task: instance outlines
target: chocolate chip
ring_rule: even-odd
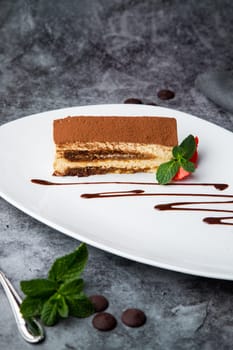
[[[130,327],[139,327],[143,325],[146,321],[146,316],[144,312],[138,309],[132,308],[124,311],[121,317],[122,322],[126,325]]]
[[[109,313],[104,312],[96,315],[94,317],[92,321],[93,326],[97,329],[101,331],[109,331],[115,328],[117,324],[117,322],[114,316]]]
[[[157,95],[158,95],[158,97],[162,100],[168,100],[174,98],[175,94],[173,91],[167,89],[163,89],[159,91]]]
[[[103,311],[108,308],[109,303],[108,301],[104,296],[100,295],[93,295],[89,297],[89,298],[93,305],[95,310],[95,312],[99,312]]]
[[[143,104],[143,103],[140,99],[134,98],[129,98],[125,100],[124,103],[127,104]]]

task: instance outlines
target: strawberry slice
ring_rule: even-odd
[[[191,173],[185,170],[181,167],[180,167],[178,171],[174,177],[173,178],[174,181],[181,180],[189,176],[190,174]],[[198,137],[195,137],[196,146],[196,150],[192,157],[188,160],[195,164],[195,167],[197,167],[198,156],[198,152],[197,149],[199,141]]]

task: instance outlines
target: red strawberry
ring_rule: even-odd
[[[190,175],[190,172],[189,172],[185,170],[181,167],[180,167],[178,171],[174,177],[173,176],[173,180],[181,180],[185,178]],[[198,155],[197,149],[199,141],[198,137],[195,137],[196,146],[196,150],[192,157],[188,160],[194,163],[195,165],[195,167],[197,167]]]

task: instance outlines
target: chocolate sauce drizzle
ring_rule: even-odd
[[[207,217],[203,219],[204,222],[210,224],[214,224],[229,225],[233,225],[233,223],[225,222],[225,220],[232,220],[233,218],[233,216],[229,216],[231,217]]]
[[[179,208],[178,206],[192,205],[201,204],[232,204],[233,200],[229,200],[231,201],[209,201],[189,202],[175,202],[171,203],[161,204],[154,206],[155,209],[163,211],[170,210],[193,211],[217,212],[232,213],[233,213],[233,210],[218,209],[200,208]],[[224,217],[207,217],[203,219],[203,222],[210,224],[232,225],[233,225],[233,222],[224,222],[227,220],[232,220],[233,216],[228,217],[228,216]]]
[[[194,197],[210,197],[229,198],[233,198],[233,195],[214,194],[200,193],[166,193],[160,192],[156,193],[152,193],[148,192],[147,194],[144,190],[135,189],[137,190],[121,191],[108,192],[88,193],[82,194],[81,197],[84,198],[90,199],[91,198],[99,198],[116,197],[120,197],[141,196],[180,196],[185,197],[183,196]],[[196,202],[183,202],[189,204],[195,203]],[[202,203],[204,202],[199,202]],[[208,202],[211,203],[213,202]]]
[[[133,182],[113,181],[109,181],[89,182],[66,182],[68,183],[60,182],[53,182],[41,179],[31,179],[31,182],[35,184],[49,186],[62,186],[83,185],[92,185],[113,184],[119,184],[132,185],[130,184],[136,185],[140,185],[161,186],[160,184],[153,182]],[[165,185],[168,186],[209,186],[222,191],[226,189],[229,185],[224,183],[189,183],[176,182]]]
[[[196,207],[196,205],[233,204],[233,195],[227,194],[192,193],[154,193],[146,192],[141,189],[132,189],[134,190],[122,191],[115,191],[92,193],[82,193],[80,198],[91,199],[119,197],[144,196],[153,196],[157,197],[162,196],[171,196],[176,197],[180,196],[185,197],[198,197],[221,198],[232,198],[232,200],[218,201],[197,201],[175,202],[163,204],[158,204],[154,206],[154,210],[167,211],[175,210],[178,211],[197,211],[212,212],[233,213],[233,210],[213,208],[215,209],[208,208]],[[161,186],[160,184],[152,182],[125,182],[117,181],[111,182],[107,181],[95,182],[69,182],[65,183],[57,182],[52,182],[40,179],[32,179],[31,182],[35,184],[49,186],[85,185],[104,185],[108,184],[135,185],[146,185]],[[221,191],[225,190],[230,185],[223,183],[178,183],[174,182],[165,186],[209,186]],[[203,222],[213,225],[213,224],[224,225],[233,225],[233,222],[227,222],[228,220],[232,220],[233,216],[223,216],[221,217],[207,217],[203,218]],[[192,207],[185,207],[188,205],[192,205]]]

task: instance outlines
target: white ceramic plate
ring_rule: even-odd
[[[84,199],[79,196],[84,193],[110,192],[143,189],[147,194],[156,192],[173,193],[187,193],[232,194],[233,174],[230,162],[233,145],[233,133],[193,116],[174,110],[152,106],[128,105],[100,105],[70,108],[42,113],[16,120],[0,127],[0,193],[3,198],[26,213],[46,224],[66,234],[96,247],[133,260],[159,267],[202,276],[227,279],[233,279],[233,225],[210,225],[202,221],[205,216],[217,217],[227,215],[223,213],[209,213],[197,211],[159,211],[154,209],[155,204],[192,200],[211,200],[205,197],[163,196],[142,196]],[[69,182],[97,181],[148,182],[155,182],[155,174],[115,175],[92,176],[87,178],[59,178],[52,176],[54,151],[52,135],[52,123],[54,119],[68,116],[69,115],[120,115],[155,116],[172,116],[177,119],[180,142],[189,134],[198,135],[200,140],[199,149],[200,159],[197,171],[185,182],[209,182],[229,184],[229,188],[221,192],[211,187],[195,186],[166,186],[114,184],[101,184],[62,186],[42,186],[31,183],[32,177],[50,181]],[[233,209],[232,204],[222,205],[216,204],[211,208]]]

